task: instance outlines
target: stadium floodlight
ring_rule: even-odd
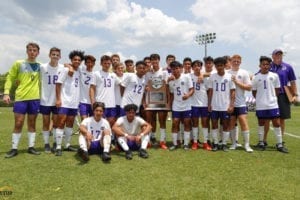
[[[204,45],[205,53],[205,58],[207,55],[207,44],[209,44],[213,43],[216,38],[216,33],[205,33],[207,34],[203,34],[197,35],[195,41],[200,45]]]

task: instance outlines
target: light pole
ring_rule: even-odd
[[[200,45],[204,45],[205,49],[205,58],[207,55],[207,44],[212,43],[213,43],[216,38],[216,33],[208,33],[204,34],[201,34],[196,36],[196,39],[195,39],[198,44]]]

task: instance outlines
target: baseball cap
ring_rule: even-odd
[[[279,53],[283,54],[283,51],[280,49],[275,49],[272,53],[272,55]]]

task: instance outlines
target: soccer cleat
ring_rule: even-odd
[[[54,153],[56,152],[56,147],[57,145],[55,141],[53,144],[53,147],[51,148],[51,152]]]
[[[45,153],[51,153],[51,148],[49,144],[46,144],[44,145]]]
[[[289,153],[287,148],[283,145],[282,146],[282,142],[281,144],[276,144],[276,147],[279,152],[285,153]]]
[[[249,146],[251,145],[245,145],[245,151],[249,153],[252,153],[253,151],[253,149]]]
[[[149,156],[146,150],[142,149],[140,149],[139,152],[139,156],[142,158],[148,158]]]
[[[180,146],[181,146],[181,140],[177,140],[177,145]]]
[[[64,151],[76,152],[79,150],[77,148],[70,146],[66,147],[68,148],[64,148]]]
[[[89,161],[89,157],[88,152],[83,150],[84,149],[79,148],[78,150],[78,154],[81,158],[82,160],[86,162]]]
[[[203,149],[209,151],[211,151],[212,150],[211,146],[207,143],[203,143]]]
[[[102,160],[103,162],[107,162],[111,160],[111,157],[109,153],[107,152],[103,152],[102,156]]]
[[[224,152],[228,152],[228,148],[226,144],[222,144],[222,149]]]
[[[269,144],[265,141],[263,142],[265,147],[269,146],[267,145]]]
[[[191,146],[192,150],[197,150],[198,148],[198,143],[197,142],[193,142],[192,147]]]
[[[237,140],[236,143],[236,147],[242,147],[242,146]]]
[[[55,156],[62,156],[62,150],[60,149],[56,149]]]
[[[165,150],[169,149],[168,148],[165,142],[163,141],[161,141],[160,144],[160,148]]]
[[[189,146],[188,145],[184,145],[183,148],[185,150],[190,150]]]
[[[213,144],[212,149],[212,151],[218,151],[219,150],[218,145],[219,144]]]
[[[16,149],[12,149],[8,152],[7,153],[5,157],[6,158],[10,158],[14,157],[18,155],[18,150]]]
[[[266,149],[266,145],[265,147],[264,142],[260,141],[256,146],[258,149],[259,150],[264,151]]]
[[[152,145],[157,145],[157,141],[155,137],[150,137],[150,141]]]
[[[127,160],[132,160],[133,156],[131,151],[129,150],[125,152],[125,156]]]
[[[37,155],[39,155],[42,154],[33,147],[29,147],[27,152],[30,154]]]
[[[168,149],[171,151],[175,150],[179,147],[177,145],[173,145]]]
[[[235,150],[237,146],[238,145],[232,144],[229,149],[231,150]]]

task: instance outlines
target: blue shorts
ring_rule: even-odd
[[[237,116],[241,115],[248,114],[248,110],[246,106],[244,107],[234,107],[234,110],[232,114],[231,115]]]
[[[225,119],[230,119],[230,114],[226,111],[212,111],[211,114],[211,119],[223,119],[227,120]]]
[[[280,115],[279,108],[274,108],[276,109],[262,110],[256,110],[256,115],[258,119],[272,119],[280,117]]]
[[[191,116],[194,118],[207,117],[209,117],[208,107],[194,107],[192,106]]]
[[[59,107],[58,110],[58,114],[61,114],[69,116],[76,116],[78,113],[78,109],[74,109],[70,108]]]
[[[58,108],[55,106],[46,106],[40,105],[40,107],[39,112],[43,115],[50,115],[51,113],[54,114],[58,114]]]
[[[126,113],[123,107],[122,109],[120,106],[120,115],[121,117],[126,115]]]
[[[140,149],[141,148],[141,144],[136,142],[137,141],[127,140],[127,144],[130,150],[135,151]]]
[[[191,112],[193,111],[189,110],[187,111],[172,111],[172,118],[176,118],[180,119],[191,118]]]
[[[25,101],[16,101],[14,104],[13,111],[14,113],[25,114],[32,114],[34,115],[39,113],[40,101],[41,100],[27,100]]]
[[[115,107],[113,108],[106,108],[104,112],[104,116],[105,118],[116,117],[116,108]]]
[[[89,149],[88,150],[89,154],[101,154],[103,151],[103,146],[102,148],[101,144],[99,140],[97,141],[92,141]]]
[[[120,117],[121,115],[121,109],[120,105],[116,105],[116,118]]]
[[[93,113],[91,104],[80,103],[79,106],[79,110],[80,116],[86,115],[87,116],[93,116]]]

